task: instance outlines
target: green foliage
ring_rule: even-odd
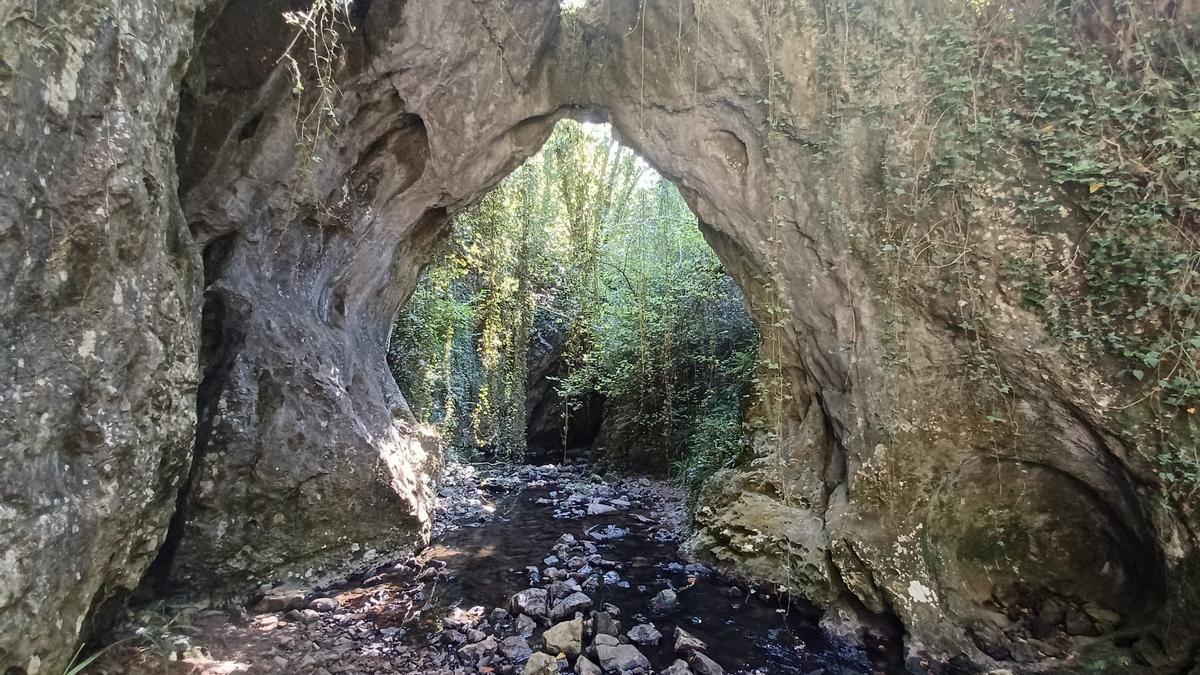
[[[696,222],[674,187],[661,179],[633,196],[629,220],[613,223],[598,265],[605,297],[593,313],[586,314],[594,339],[586,361],[573,371],[565,386],[572,396],[595,390],[605,396],[605,446],[611,460],[658,471],[693,451],[707,452],[693,436],[717,423],[729,423],[740,437],[740,404],[732,416],[711,403],[716,392],[732,392],[735,403],[751,377],[757,334],[745,311],[742,296],[700,234]]]
[[[887,167],[897,216],[880,253],[943,279],[943,290],[961,296],[962,328],[980,340],[975,371],[1006,395],[1002,373],[985,345],[991,310],[980,287],[993,262],[999,262],[999,282],[1017,291],[1022,304],[1042,318],[1048,334],[1077,359],[1117,378],[1132,394],[1126,407],[1146,407],[1163,479],[1193,497],[1200,485],[1197,456],[1186,436],[1200,402],[1200,132],[1200,25],[1137,15],[1134,3],[1118,2],[1116,20],[1101,41],[1088,37],[1089,20],[1042,5],[1014,9],[989,2],[932,32],[926,46],[925,84],[934,94],[924,114],[930,123],[927,154],[917,168],[900,162]],[[982,242],[978,230],[999,218],[1028,225],[1030,238],[1010,248]],[[913,228],[907,224],[931,215],[940,216],[933,228]]]
[[[470,425],[470,410],[465,411],[455,402],[477,398],[480,385],[479,357],[470,338],[476,317],[466,260],[460,250],[448,249],[441,255],[437,264],[430,266],[396,323],[391,337],[388,358],[393,374],[419,421],[437,424],[453,446],[464,446],[467,442],[458,431]]]
[[[693,426],[684,448],[672,466],[673,477],[686,488],[693,503],[707,479],[719,470],[734,466],[748,450],[748,439],[742,424],[744,406],[736,389],[712,389],[700,403],[692,418]],[[746,352],[739,352],[747,374],[753,369],[753,355]]]
[[[83,644],[78,648],[70,664],[64,671],[64,675],[79,675],[108,651],[120,643],[119,642],[104,646],[88,656],[81,659],[84,647]]]
[[[513,460],[524,455],[527,358],[534,326],[555,326],[565,334],[564,373],[555,393],[564,399],[564,443],[576,402],[600,394],[605,400],[603,441],[610,460],[663,472],[674,464],[675,474],[692,489],[741,452],[743,399],[753,372],[758,337],[738,289],[702,237],[695,218],[674,187],[645,168],[630,151],[575,122],[560,123],[542,150],[455,222],[453,240],[437,263],[428,270],[396,324],[390,356],[396,379],[420,419],[441,425],[444,437],[461,450],[494,448]]]

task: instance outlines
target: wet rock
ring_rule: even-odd
[[[620,622],[616,620],[606,611],[593,611],[591,614],[591,629],[593,635],[603,634],[615,636],[620,635]]]
[[[1033,663],[1039,660],[1039,655],[1035,647],[1025,640],[1012,640],[1008,645],[1008,650],[1011,655],[1011,660],[1021,663]]]
[[[326,613],[335,611],[340,607],[340,603],[336,598],[322,597],[314,600],[309,604],[309,608],[316,611]]]
[[[536,622],[527,615],[522,614],[516,619],[515,628],[518,634],[525,637],[531,637],[536,629]]]
[[[600,667],[594,663],[585,656],[580,656],[576,662],[573,671],[577,675],[601,675],[602,671]]]
[[[522,675],[558,675],[559,668],[557,659],[547,654],[538,652],[533,654],[526,663],[522,671]]]
[[[513,662],[519,664],[524,662],[529,659],[533,652],[528,643],[525,637],[518,635],[506,638],[500,642],[499,649],[500,653]]]
[[[1009,660],[1011,656],[1008,646],[1008,639],[999,628],[985,621],[980,621],[972,625],[970,630],[973,640],[980,650],[992,658],[999,660]]]
[[[604,671],[612,673],[630,673],[639,668],[648,669],[652,666],[650,662],[634,645],[621,644],[616,646],[600,645],[596,646],[596,654]]]
[[[686,662],[677,659],[672,664],[662,671],[661,675],[694,675],[693,672]],[[825,675],[826,670],[814,671],[820,675]],[[812,672],[808,675],[814,675]]]
[[[678,609],[678,602],[677,595],[672,589],[665,589],[654,596],[649,603],[651,614],[658,617],[666,616],[674,612]]]
[[[253,610],[262,613],[280,612],[292,609],[300,609],[305,607],[305,592],[297,589],[274,589],[265,595],[254,604]]]
[[[676,627],[674,631],[674,639],[675,637],[674,649],[677,653],[686,654],[693,652],[707,652],[707,645],[698,638],[681,628]]]
[[[611,541],[623,538],[629,534],[629,531],[611,524],[601,526],[594,526],[587,529],[586,533],[589,538],[601,542]]]
[[[621,644],[621,642],[617,636],[605,634],[598,634],[593,639],[593,646],[597,647],[602,646],[615,646]]]
[[[591,516],[614,514],[619,510],[613,506],[598,502],[591,502],[587,508],[587,514]]]
[[[688,662],[691,668],[696,675],[724,675],[724,669],[705,654],[698,652],[694,652],[688,656]]]
[[[1095,626],[1085,612],[1080,608],[1073,606],[1066,608],[1065,617],[1065,629],[1068,634],[1074,636],[1094,636],[1098,634]]]
[[[563,621],[546,630],[543,635],[545,647],[551,654],[564,654],[569,658],[574,658],[582,652],[583,622],[581,618],[568,621]]]
[[[510,601],[511,610],[516,613],[524,614],[535,617],[544,617],[548,615],[548,593],[546,589],[536,588],[530,588],[515,594]]]
[[[475,643],[471,643],[459,648],[457,652],[460,658],[466,662],[472,664],[476,663],[481,659],[496,653],[499,646],[498,642],[493,636],[488,636],[481,641]]]
[[[656,645],[663,637],[660,631],[651,624],[639,624],[632,627],[626,634],[632,642],[639,645]]]
[[[1105,608],[1095,603],[1085,603],[1082,608],[1084,612],[1095,624],[1101,633],[1111,632],[1120,624],[1121,618],[1120,614],[1111,610]]]
[[[555,603],[550,613],[550,618],[555,621],[560,621],[572,616],[577,612],[584,612],[588,610],[592,607],[593,603],[590,597],[581,592],[576,592]]]

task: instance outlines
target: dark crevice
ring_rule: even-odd
[[[257,131],[263,119],[263,114],[259,113],[243,124],[238,134],[238,139],[242,141],[247,140],[253,137]]]
[[[203,375],[197,394],[197,424],[194,450],[187,476],[178,489],[175,508],[163,543],[141,582],[142,590],[159,596],[171,590],[171,569],[174,557],[184,536],[196,477],[203,466],[211,435],[222,388],[245,336],[239,328],[243,324],[229,315],[234,314],[231,300],[218,288],[213,287],[216,278],[228,263],[235,245],[236,234],[230,233],[211,242],[204,250],[204,271],[206,288],[201,319],[200,367]]]

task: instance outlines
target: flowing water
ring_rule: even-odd
[[[457,607],[507,607],[510,596],[531,586],[531,565],[541,569],[556,561],[545,561],[559,537],[568,533],[584,541],[589,530],[611,526],[628,534],[608,541],[593,541],[602,557],[619,563],[620,584],[603,583],[589,593],[598,609],[606,602],[619,607],[623,631],[641,622],[652,622],[664,637],[657,646],[640,646],[657,671],[668,666],[677,658],[673,650],[673,628],[679,626],[709,644],[709,655],[728,671],[795,674],[889,672],[886,643],[873,641],[878,652],[870,656],[823,633],[812,611],[759,594],[750,593],[699,566],[689,566],[679,557],[677,540],[651,514],[661,519],[662,514],[638,507],[602,515],[566,516],[563,483],[539,484],[537,480],[534,487],[523,487],[493,496],[494,520],[445,533],[422,557],[446,563],[449,574],[431,593],[431,604],[445,612]],[[666,587],[677,591],[679,610],[662,619],[650,619],[650,599]]]

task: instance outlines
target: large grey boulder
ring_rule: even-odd
[[[602,668],[606,673],[630,673],[639,668],[647,669],[651,667],[650,661],[635,646],[627,644],[621,644],[613,646],[599,644],[596,648],[596,654]]]
[[[563,654],[569,658],[573,658],[579,655],[582,650],[583,630],[583,622],[581,618],[561,622],[544,631],[542,638],[547,652],[554,655]]]

